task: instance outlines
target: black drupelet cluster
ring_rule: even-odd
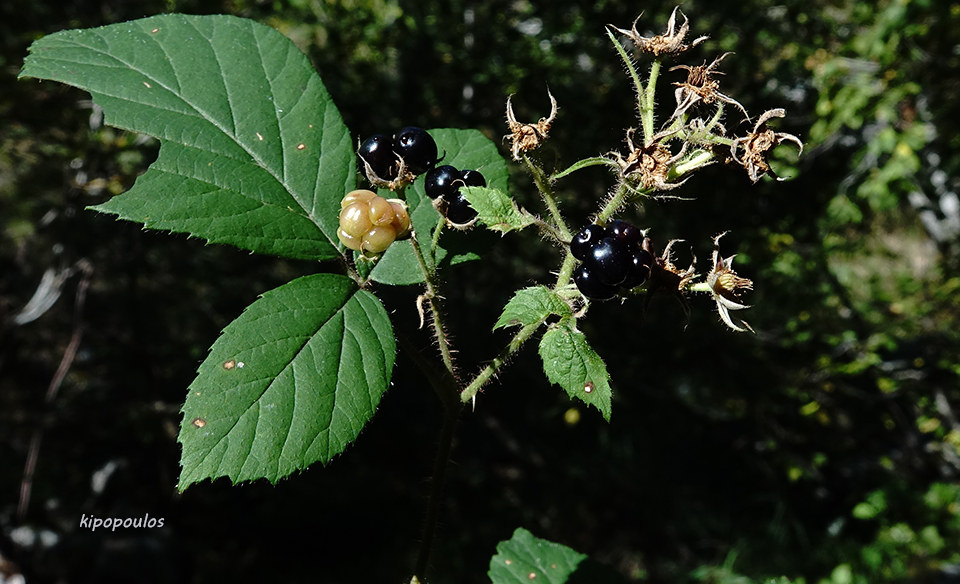
[[[575,235],[570,244],[570,249],[573,256],[582,262],[574,271],[573,278],[580,292],[589,298],[603,300],[612,298],[621,290],[628,290],[644,283],[650,275],[653,258],[651,254],[641,247],[644,237],[643,231],[633,225],[621,220],[612,220],[605,227],[598,224],[589,225]]]
[[[472,208],[460,190],[461,186],[475,186],[486,187],[486,180],[478,170],[459,170],[450,165],[443,165],[431,169],[426,173],[424,186],[426,194],[437,202],[435,207],[452,223],[458,225],[467,224],[477,216],[476,210]]]
[[[376,134],[363,141],[358,151],[360,169],[366,171],[364,162],[368,165],[379,180],[392,181],[398,178],[402,159],[405,169],[416,175],[422,174],[434,166],[439,161],[437,144],[428,132],[418,127],[410,126],[402,129],[391,137],[384,134]]]

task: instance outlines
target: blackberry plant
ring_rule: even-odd
[[[724,324],[738,332],[750,327],[730,314],[746,308],[741,295],[753,287],[719,251],[720,234],[713,239],[713,257],[706,273],[674,264],[675,238],[657,247],[656,226],[637,226],[621,218],[646,201],[681,186],[696,170],[719,161],[744,167],[753,182],[772,172],[769,160],[775,146],[786,141],[802,149],[799,138],[766,127],[782,110],[764,112],[746,136],[731,135],[723,123],[728,111],[747,119],[746,109],[719,89],[721,54],[708,65],[676,65],[675,103],[660,112],[654,98],[665,58],[678,59],[706,37],[687,41],[689,22],[674,9],[664,34],[644,38],[636,28],[606,30],[633,83],[638,119],[622,132],[627,149],[577,161],[562,170],[549,172],[537,155],[557,120],[558,102],[549,91],[550,114],[534,123],[517,122],[510,98],[505,101],[510,158],[530,174],[538,192],[538,209],[521,207],[509,192],[507,161],[496,145],[477,130],[410,127],[360,140],[352,135],[308,59],[277,31],[248,20],[225,16],[164,15],[90,30],[68,30],[36,40],[19,76],[57,81],[88,90],[111,125],[159,138],[159,157],[131,190],[92,208],[155,229],[179,232],[258,253],[315,261],[334,260],[338,269],[299,278],[265,293],[226,327],[199,368],[182,408],[180,491],[207,479],[277,481],[316,462],[326,463],[345,450],[371,418],[390,383],[398,343],[393,321],[376,293],[383,286],[417,286],[421,292],[413,309],[436,339],[438,365],[414,358],[444,406],[445,426],[412,582],[427,571],[455,421],[467,404],[477,408],[478,395],[521,347],[536,338],[545,377],[610,420],[612,391],[606,366],[578,327],[594,301],[618,298],[624,311],[638,310],[636,298],[666,293],[685,304],[697,292],[710,296]],[[513,330],[513,338],[476,369],[456,361],[443,310],[441,273],[475,257],[475,253],[452,260],[444,236],[452,228],[486,228],[502,234],[534,228],[557,250],[557,266],[538,284],[517,290],[492,327]],[[490,577],[496,582],[544,578],[561,583],[584,557],[518,530],[491,561]],[[565,215],[552,187],[556,182],[593,165],[610,170],[609,193],[581,229]],[[542,549],[535,565],[527,560],[532,545]],[[377,191],[356,189],[362,175]],[[640,59],[650,60],[646,76],[637,69]]]

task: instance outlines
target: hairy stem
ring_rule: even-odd
[[[545,174],[542,169],[532,161],[524,153],[523,160],[531,174],[545,204],[556,227],[565,241],[569,241],[572,236],[555,200],[549,178]]]
[[[533,334],[543,322],[543,320],[526,325],[515,334],[504,348],[474,379],[460,394],[460,400],[465,403],[472,400],[483,386],[490,380],[509,359]]]
[[[629,189],[625,183],[621,182],[613,196],[606,203],[597,216],[597,222],[604,223],[625,204],[629,193]]]
[[[633,60],[627,53],[623,46],[609,28],[607,28],[607,34],[624,63],[628,72],[631,76],[638,99],[638,108],[642,113],[648,106],[652,108],[652,104],[649,104],[646,100],[646,96],[644,91],[644,87],[641,81],[634,65]]]
[[[426,287],[425,296],[431,312],[431,321],[444,365],[451,375],[455,375],[455,367],[453,362],[452,353],[443,325],[442,315],[438,305],[438,296],[435,283],[435,270],[428,266],[415,233],[410,237],[415,256],[422,272],[424,274]]]
[[[661,61],[658,57],[651,64],[645,92],[645,97],[641,102],[641,120],[643,127],[645,144],[649,144],[652,140],[654,135],[654,109],[655,91],[661,65]]]

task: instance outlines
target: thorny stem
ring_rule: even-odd
[[[638,107],[642,113],[646,107],[643,85],[641,81],[634,65],[633,60],[628,54],[620,42],[608,27],[606,31],[615,48],[623,61],[630,75],[637,93],[638,99]],[[649,105],[652,109],[652,104]]]
[[[625,183],[621,182],[613,196],[607,202],[598,214],[596,219],[600,223],[604,223],[625,204],[629,193],[629,189]]]
[[[438,250],[440,235],[442,234],[446,221],[444,217],[440,216],[436,227],[433,232],[431,244],[431,252],[435,255],[437,248]]]
[[[545,204],[560,234],[565,241],[569,241],[573,237],[570,232],[556,202],[549,179],[540,167],[531,161],[525,153],[523,159],[531,174]]]
[[[645,92],[645,98],[640,99],[641,118],[644,134],[644,143],[648,144],[652,141],[654,133],[654,105],[656,84],[661,66],[661,59],[654,59],[651,64]],[[638,93],[642,91],[642,87],[637,86]]]
[[[442,317],[438,304],[438,295],[434,281],[435,271],[427,266],[421,247],[414,232],[411,237],[412,248],[421,270],[424,275],[426,288],[425,295],[431,311],[431,319],[443,362],[449,373],[453,376],[455,371],[451,350],[444,330]]]
[[[460,394],[460,400],[465,403],[472,400],[483,386],[490,380],[509,359],[533,334],[546,319],[524,326],[515,334],[504,348],[476,377]]]

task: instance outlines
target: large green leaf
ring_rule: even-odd
[[[227,16],[193,16],[169,14],[94,29],[61,31],[34,42],[20,76],[59,81],[85,90],[103,107],[106,124],[159,137],[161,148],[158,159],[130,191],[94,208],[155,228],[192,234],[213,242],[230,244],[253,251],[296,258],[319,259],[335,257],[341,248],[336,236],[340,198],[355,185],[356,173],[352,139],[330,97],[306,56],[278,31],[250,20]]]
[[[264,294],[225,329],[200,367],[182,409],[184,416],[179,438],[183,448],[179,489],[204,479],[226,476],[235,482],[263,478],[274,481],[317,461],[328,462],[355,439],[376,408],[389,383],[395,356],[395,342],[388,315],[378,299],[342,275],[318,274],[299,278]]]
[[[545,332],[540,342],[539,351],[543,364],[544,371],[550,381],[558,384],[567,392],[570,397],[579,399],[597,408],[608,422],[610,420],[612,391],[609,384],[609,376],[605,363],[589,344],[582,332],[576,329],[574,318],[565,318]]]
[[[440,164],[449,164],[461,170],[467,169],[478,170],[483,174],[489,186],[506,193],[508,188],[508,173],[506,162],[500,154],[496,145],[480,132],[476,130],[446,128],[429,130],[444,157]],[[409,207],[414,229],[422,246],[428,267],[432,267],[446,256],[446,250],[439,246],[435,251],[430,249],[432,234],[439,220],[439,215],[432,205],[431,199],[425,195],[423,176],[406,190],[406,199]],[[408,285],[425,281],[410,242],[406,241],[392,245],[384,254],[369,276],[375,281],[392,285]]]

